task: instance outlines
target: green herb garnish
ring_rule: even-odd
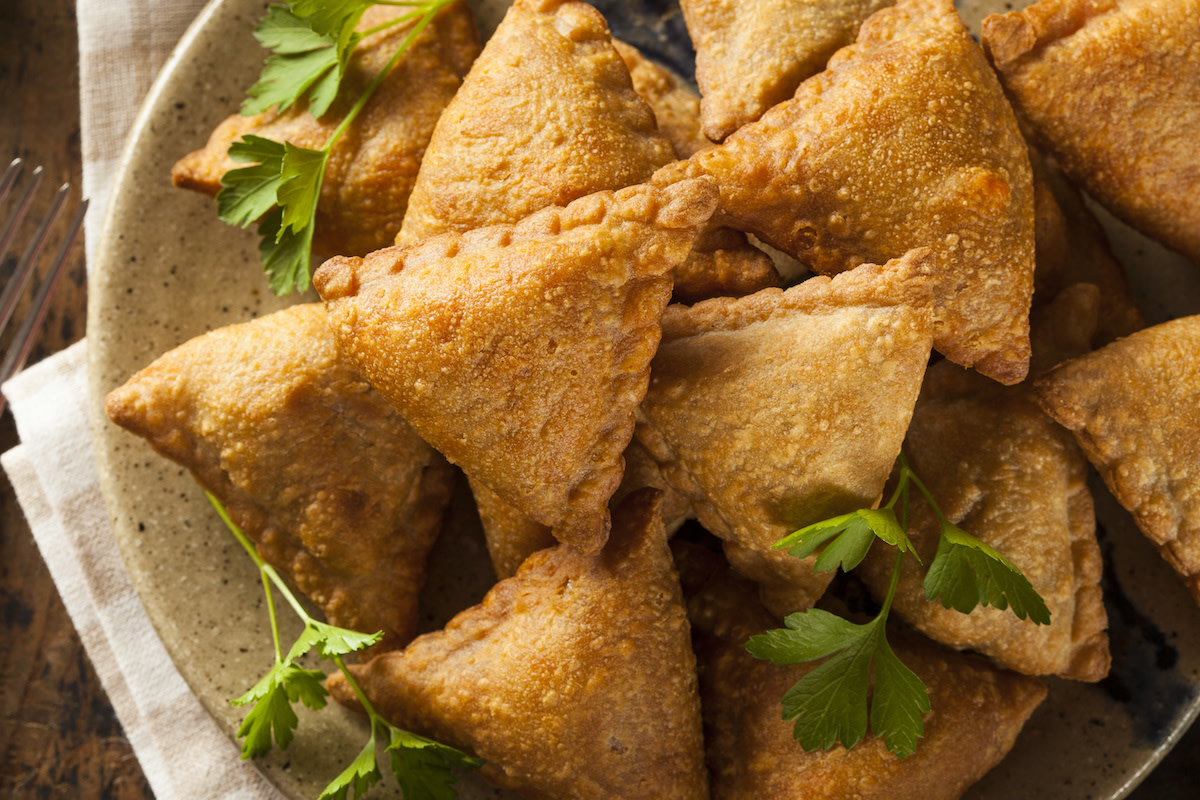
[[[323,117],[338,96],[353,52],[363,37],[396,25],[416,21],[382,70],[368,83],[319,151],[249,135],[231,145],[228,152],[233,161],[252,165],[228,171],[221,179],[222,188],[217,197],[219,218],[230,224],[245,228],[258,220],[259,251],[271,290],[278,296],[308,289],[315,214],[326,167],[334,144],[358,115],[384,79],[437,12],[454,0],[402,0],[380,3],[357,0],[294,0],[285,5],[271,5],[255,30],[255,36],[270,52],[259,79],[249,90],[241,112],[248,116],[276,106],[281,112],[304,101],[313,117]],[[397,5],[412,10],[368,31],[355,31],[364,12],[373,5]]]
[[[898,463],[896,487],[888,503],[880,509],[864,509],[809,525],[780,540],[775,546],[803,559],[819,551],[814,571],[851,570],[860,564],[877,537],[897,549],[888,591],[878,615],[866,624],[855,624],[819,608],[788,615],[784,627],[751,638],[746,647],[754,656],[783,666],[827,659],[793,685],[782,699],[784,719],[795,720],[794,735],[806,751],[831,748],[838,742],[850,749],[864,738],[869,727],[899,759],[911,755],[924,731],[922,714],[930,710],[928,691],[920,678],[901,662],[887,643],[886,626],[906,553],[921,562],[906,533],[911,486],[915,486],[933,509],[941,525],[939,546],[922,585],[927,599],[968,614],[979,604],[1011,609],[1020,618],[1047,625],[1051,617],[1045,603],[1019,569],[999,553],[949,521],[901,454]]]
[[[310,616],[275,570],[265,562],[243,532],[233,523],[222,504],[212,494],[206,494],[223,521],[257,565],[264,588],[274,644],[275,663],[253,688],[231,703],[252,706],[236,734],[243,739],[242,759],[254,758],[269,752],[275,743],[283,750],[290,744],[299,721],[292,704],[299,701],[313,710],[325,707],[329,695],[323,683],[325,675],[319,670],[306,669],[295,662],[314,648],[321,658],[334,662],[356,694],[370,721],[370,734],[366,744],[350,765],[325,788],[318,800],[345,800],[352,789],[356,798],[383,777],[376,758],[377,734],[386,734],[391,769],[406,798],[417,800],[452,800],[456,797],[454,768],[474,769],[482,765],[482,760],[470,757],[458,750],[391,725],[376,712],[342,658],[378,643],[383,633],[365,634],[326,624]],[[272,586],[281,594],[305,625],[303,631],[285,655],[281,647]]]

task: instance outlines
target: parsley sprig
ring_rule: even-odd
[[[922,562],[906,533],[911,490],[914,486],[931,506],[940,524],[939,545],[922,584],[927,599],[968,614],[979,604],[1011,609],[1019,618],[1049,625],[1050,613],[1041,597],[1017,567],[998,552],[949,521],[901,453],[898,461],[895,488],[887,504],[877,509],[862,509],[809,525],[780,540],[775,546],[803,559],[819,552],[813,571],[852,570],[860,564],[877,538],[897,549],[888,591],[875,618],[859,625],[818,608],[791,614],[785,620],[786,627],[752,637],[746,647],[754,656],[782,666],[824,660],[787,691],[782,700],[784,720],[795,720],[794,735],[806,751],[831,749],[837,742],[850,749],[864,738],[869,727],[899,759],[913,754],[924,731],[922,715],[930,710],[929,692],[919,677],[900,661],[887,642],[886,627],[906,554]]]
[[[382,633],[365,634],[326,624],[310,616],[275,570],[261,558],[253,544],[230,518],[225,508],[213,495],[205,493],[223,521],[257,565],[263,583],[274,644],[275,662],[271,669],[245,694],[231,702],[235,705],[253,705],[236,733],[242,739],[242,759],[254,758],[269,752],[274,744],[285,750],[292,740],[299,721],[292,704],[299,702],[314,710],[325,707],[328,695],[321,670],[305,669],[296,662],[314,648],[322,659],[333,661],[352,688],[371,722],[369,739],[354,760],[324,790],[317,800],[345,800],[352,789],[355,799],[383,777],[375,756],[380,735],[386,736],[391,769],[405,797],[417,800],[456,800],[454,768],[475,769],[484,762],[445,745],[391,725],[376,712],[343,660],[344,656],[370,647],[382,639]],[[272,585],[304,623],[304,629],[285,655],[281,646]]]
[[[440,9],[454,0],[396,0],[380,3],[369,0],[293,0],[285,5],[271,5],[255,30],[255,36],[270,52],[258,81],[249,89],[241,113],[249,116],[275,107],[281,112],[304,101],[313,117],[320,118],[329,110],[341,90],[353,51],[364,37],[396,25],[416,21],[382,70],[368,83],[322,147],[316,150],[248,134],[231,145],[227,153],[234,161],[250,165],[228,171],[221,179],[222,188],[217,196],[218,214],[223,221],[243,228],[258,221],[260,256],[272,291],[279,296],[308,289],[315,216],[323,180],[333,146],[366,105],[383,80]],[[412,10],[368,31],[355,31],[365,10],[374,5],[395,5]]]

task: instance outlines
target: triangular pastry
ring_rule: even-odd
[[[816,277],[784,291],[768,289],[741,299],[718,298],[687,307],[671,305],[663,319],[663,340],[651,368],[651,384],[639,412],[637,437],[660,464],[665,480],[691,501],[700,524],[723,539],[734,567],[763,585],[764,601],[779,614],[805,609],[818,599],[833,575],[812,573],[812,558],[801,561],[771,545],[804,525],[876,503],[901,447],[929,356],[932,331],[928,250],[921,250],[883,266],[865,265],[833,278]]]
[[[782,667],[755,658],[744,648],[749,637],[780,626],[756,601],[752,589],[703,551],[674,544],[689,611],[698,660],[712,800],[955,800],[1004,758],[1048,690],[1039,680],[995,667],[981,658],[959,654],[913,636],[888,635],[895,654],[920,677],[928,689],[932,711],[924,718],[924,733],[912,755],[902,761],[887,750],[883,740],[870,735],[849,751],[840,746],[807,754],[793,736],[793,723],[782,718],[780,701],[786,691],[816,665],[811,664]]]
[[[1062,363],[1034,382],[1038,401],[1048,414],[1073,433],[1090,461],[1097,468],[1114,497],[1129,510],[1141,531],[1158,547],[1163,557],[1183,578],[1193,596],[1200,603],[1200,436],[1200,316],[1190,316],[1152,326],[1083,356]]]
[[[396,244],[407,244],[447,231],[461,232],[491,224],[515,222],[544,207],[565,204],[596,191],[614,190],[646,181],[657,167],[675,159],[671,145],[657,129],[654,113],[634,90],[626,64],[614,48],[606,20],[592,6],[571,0],[517,0],[509,9],[436,126]]]
[[[544,207],[568,203],[593,192],[619,189],[647,181],[659,167],[676,160],[675,148],[655,124],[658,111],[678,128],[687,110],[683,93],[663,70],[647,61],[632,47],[614,42],[604,18],[590,5],[572,0],[519,0],[511,6],[438,123],[424,158],[396,244],[409,244],[445,232],[461,232],[492,224],[513,223]],[[746,294],[780,282],[769,256],[749,244],[742,233],[726,230],[704,234],[675,279],[676,298],[689,302],[716,294]],[[639,76],[635,85],[628,63]]]
[[[106,412],[114,422],[147,439],[156,451],[188,468],[200,484],[224,503],[234,521],[254,541],[263,557],[324,611],[330,623],[366,632],[385,631],[385,646],[401,646],[416,633],[417,597],[424,580],[426,556],[436,537],[453,487],[454,471],[355,370],[340,359],[321,303],[295,306],[254,321],[210,331],[165,354],[106,397]]]
[[[695,180],[661,191],[645,185],[587,196],[563,208],[549,207],[517,223],[440,236],[409,248],[393,247],[366,257],[329,260],[315,273],[314,284],[327,302],[342,351],[432,446],[536,522],[552,527],[556,537],[592,553],[603,545],[607,530],[605,506],[622,478],[622,454],[633,433],[633,412],[645,393],[650,362],[660,339],[660,319],[671,289],[670,270],[687,256],[698,230],[715,208],[716,191],[710,180]]]
[[[363,110],[334,146],[322,184],[314,231],[313,251],[325,255],[361,255],[391,244],[402,222],[424,150],[443,110],[458,89],[479,50],[477,27],[466,2],[456,2],[443,9],[410,45]],[[344,93],[319,120],[298,105],[281,114],[273,109],[250,117],[230,116],[213,131],[205,147],[180,159],[172,169],[173,184],[215,196],[220,189],[220,179],[228,170],[243,167],[226,156],[229,145],[247,133],[312,149],[322,149],[362,89],[378,73],[409,34],[413,23],[404,23],[366,37],[356,48],[345,78]],[[379,5],[365,11],[358,30],[366,30],[408,12],[404,9]]]
[[[1022,10],[988,17],[983,24],[983,44],[1015,107],[1035,130],[1037,140],[1056,156],[1066,174],[1120,218],[1200,263],[1200,91],[1200,60],[1194,56],[1200,45],[1200,0],[1042,0]]]
[[[680,0],[681,9],[696,52],[696,79],[703,96],[702,115],[705,134],[713,141],[720,141],[744,124],[757,120],[767,109],[791,97],[802,80],[822,70],[832,53],[853,41],[861,23],[874,12],[895,0]]]
[[[861,28],[857,42],[837,52],[825,71],[803,82],[794,96],[730,136],[724,143],[661,170],[655,182],[670,182],[686,175],[711,174],[722,189],[718,221],[753,233],[821,274],[835,274],[863,262],[880,263],[920,246],[934,250],[935,348],[951,359],[1007,384],[1025,377],[1029,353],[1028,318],[1034,272],[1034,212],[1031,171],[1026,146],[1012,111],[986,61],[949,0],[905,0],[872,16]]]
[[[981,606],[967,615],[927,599],[921,583],[938,547],[940,523],[928,504],[918,497],[910,506],[909,534],[924,565],[905,559],[893,607],[899,617],[930,637],[958,649],[975,650],[1016,671],[1032,675],[1050,675],[1095,682],[1107,675],[1110,659],[1101,586],[1102,562],[1091,495],[1087,485],[1087,461],[1071,436],[1041,411],[1027,386],[1005,387],[944,360],[928,370],[904,445],[909,464],[933,494],[948,519],[1003,554],[1020,569],[1047,604],[1052,618],[1048,626],[1017,618],[1011,611]],[[886,594],[894,563],[894,548],[873,548],[858,572],[879,598]]]
[[[527,797],[593,800],[692,800],[708,797],[694,656],[678,579],[665,538],[656,490],[646,490],[630,496],[614,513],[612,541],[603,552],[588,556],[564,545],[537,552],[511,578],[496,585],[480,604],[462,612],[442,630],[423,635],[403,651],[391,652],[351,669],[373,707],[392,723],[485,758],[484,776],[498,785],[515,788]],[[355,695],[339,674],[328,681],[335,699],[355,706]]]

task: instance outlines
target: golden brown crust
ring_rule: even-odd
[[[442,110],[454,95],[480,48],[475,23],[466,2],[447,6],[413,43],[351,126],[335,144],[325,174],[317,213],[313,250],[323,255],[361,255],[391,244],[401,224],[425,149]],[[215,129],[205,147],[182,158],[171,171],[175,185],[214,195],[220,190],[220,178],[227,170],[240,167],[225,154],[231,142],[248,133],[313,149],[321,149],[349,109],[348,101],[337,101],[319,121],[298,106],[280,115],[273,110],[251,117],[231,116]],[[410,30],[407,24],[365,38],[356,49],[346,76],[347,97],[355,96],[379,72]],[[365,29],[407,12],[378,5],[365,12],[360,28]]]
[[[686,166],[667,166],[655,179],[662,183],[700,172],[714,175],[721,188],[721,222],[749,231],[824,275],[837,273],[863,262],[882,263],[915,247],[927,246],[935,250],[935,347],[949,358],[1007,384],[1025,377],[1029,352],[1027,316],[1032,293],[1034,260],[1034,208],[1028,156],[1013,113],[981,51],[959,19],[950,0],[907,0],[876,13],[862,26],[857,42],[836,53],[826,70],[802,83],[795,96],[729,137],[723,145],[695,154]]]
[[[688,603],[700,669],[706,744],[713,800],[954,800],[1002,759],[1011,748],[1025,722],[1046,695],[1046,687],[1036,679],[996,668],[982,659],[958,654],[913,637],[888,636],[897,656],[918,674],[929,690],[932,711],[924,716],[925,731],[914,754],[901,761],[887,750],[882,740],[869,736],[849,751],[841,747],[807,754],[793,738],[792,723],[781,718],[780,699],[813,665],[779,667],[756,659],[744,649],[747,638],[775,625],[755,601],[752,590],[693,550],[674,547]]]
[[[758,119],[767,109],[791,97],[802,80],[820,71],[836,50],[852,42],[861,24],[874,12],[895,0],[722,0],[680,0],[684,18],[696,50],[696,79],[702,94],[702,114],[704,130],[710,140],[719,141],[743,125]]]
[[[658,492],[647,490],[631,495],[614,513],[612,540],[603,552],[588,556],[564,545],[535,553],[512,578],[496,585],[480,604],[459,614],[442,630],[419,637],[406,650],[383,655],[353,670],[372,705],[393,723],[471,752],[489,761],[483,772],[491,781],[537,798],[685,800],[707,797],[695,660],[678,580],[662,528]],[[330,690],[338,700],[353,705],[355,696],[339,675],[330,679]]]
[[[1043,0],[1025,9],[987,18],[983,26],[983,43],[1017,109],[1030,121],[1041,142],[1056,156],[1067,174],[1112,211],[1142,231],[1200,262],[1200,151],[1196,133],[1200,128],[1200,98],[1194,88],[1200,83],[1200,60],[1194,56],[1200,44],[1200,0]]]
[[[940,523],[927,504],[918,500],[911,508],[909,534],[925,567],[906,559],[893,607],[901,618],[925,634],[954,648],[975,650],[1016,671],[1032,675],[1053,675],[1085,681],[1098,681],[1107,675],[1110,659],[1100,583],[1102,568],[1090,493],[1086,485],[1087,461],[1070,436],[1039,409],[1027,386],[1004,387],[945,361],[929,368],[904,445],[911,466],[932,493],[948,519],[1006,556],[1022,571],[1049,606],[1052,623],[1041,627],[1010,612],[982,606],[967,615],[927,600],[921,582],[938,546]],[[875,548],[859,571],[878,597],[886,593],[895,553]]]
[[[1071,431],[1118,501],[1133,514],[1136,523],[1183,579],[1195,598],[1200,602],[1200,441],[1195,433],[1200,429],[1200,316],[1191,316],[1147,328],[1090,353],[1059,365],[1034,382],[1037,398],[1048,414]]]
[[[447,231],[464,231],[491,224],[514,222],[546,206],[563,205],[595,191],[614,190],[645,181],[658,167],[675,159],[671,144],[658,132],[653,112],[633,88],[627,67],[613,46],[606,20],[589,5],[571,0],[520,0],[512,5],[437,124],[396,243],[407,244]]]
[[[661,191],[645,185],[587,196],[563,208],[545,208],[521,222],[436,237],[409,248],[393,247],[360,259],[333,259],[318,269],[313,282],[329,306],[336,333],[344,352],[427,440],[467,473],[537,522],[553,527],[556,537],[592,553],[604,544],[607,528],[605,506],[622,478],[621,454],[633,433],[633,411],[644,396],[650,360],[659,341],[661,313],[670,293],[669,270],[685,258],[700,226],[715,208],[716,190],[710,181],[698,179]]]
[[[168,352],[106,397],[106,410],[111,420],[147,439],[159,453],[189,468],[200,484],[219,498],[269,563],[325,611],[330,623],[367,632],[384,629],[389,646],[400,646],[415,634],[417,595],[424,580],[425,557],[438,532],[453,483],[453,471],[357,373],[339,358],[321,303],[293,307],[251,322],[215,330]]]
[[[651,385],[639,412],[637,436],[660,464],[667,481],[691,500],[700,523],[727,542],[727,550],[738,568],[760,582],[773,610],[781,614],[807,607],[821,595],[832,575],[812,575],[811,564],[770,548],[777,539],[810,522],[875,503],[901,445],[929,354],[931,335],[929,251],[922,249],[882,267],[866,265],[833,278],[817,277],[786,290],[766,290],[741,299],[719,298],[687,307],[671,306],[663,318],[663,340],[651,368]]]
[[[670,72],[644,56],[638,49],[624,42],[614,39],[613,44],[629,71],[634,89],[649,105],[655,115],[658,129],[669,141],[679,157],[686,158],[695,152],[713,144],[702,133],[700,119],[700,97],[676,79]]]

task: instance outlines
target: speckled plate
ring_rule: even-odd
[[[169,168],[178,157],[202,144],[215,125],[235,108],[260,67],[262,52],[250,33],[265,4],[262,0],[217,0],[198,17],[150,93],[124,157],[92,275],[88,324],[93,422],[104,490],[128,569],[151,618],[185,679],[231,738],[243,713],[227,702],[250,687],[271,661],[269,629],[254,568],[223,528],[186,472],[155,455],[141,440],[110,425],[102,415],[103,396],[161,353],[207,330],[273,311],[290,301],[271,296],[258,266],[254,235],[219,223],[211,199],[170,187]],[[1107,570],[1105,578],[1114,662],[1111,677],[1097,686],[1052,680],[1049,698],[1032,718],[1012,754],[968,794],[971,798],[1098,800],[1121,798],[1147,773],[1185,730],[1200,704],[1200,610],[1125,513],[1097,483],[1095,489]],[[292,798],[311,799],[358,752],[367,733],[360,720],[336,707],[315,714],[303,711],[299,733],[289,749],[261,760],[263,771]],[[474,602],[488,586],[490,569],[466,493],[457,496],[448,527],[452,539],[435,554],[423,625],[434,628],[456,609]],[[1119,256],[1130,269],[1137,294],[1152,322],[1200,310],[1200,270],[1105,218]],[[686,74],[692,56],[674,1],[648,0],[642,3],[599,2],[617,33]],[[974,28],[987,12],[1007,10],[1013,3],[980,1],[959,3],[964,17]],[[508,797],[469,775],[464,782],[463,799]],[[481,27],[490,31],[506,3],[493,1],[480,8]],[[373,796],[398,795],[395,785],[384,784]],[[453,570],[439,553],[456,552]]]

